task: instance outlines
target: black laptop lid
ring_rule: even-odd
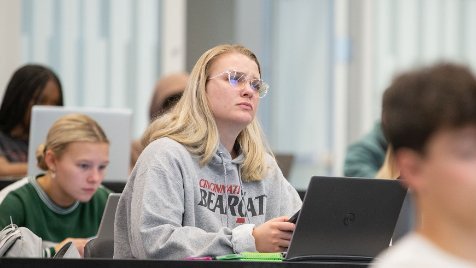
[[[370,260],[389,245],[402,204],[406,194],[406,189],[396,180],[365,179],[361,178],[327,177],[316,176],[311,178],[293,236],[286,256],[287,260],[312,259],[352,259],[353,257]]]

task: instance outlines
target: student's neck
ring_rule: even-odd
[[[230,154],[232,159],[236,158],[238,156],[236,150],[235,152],[234,147],[235,141],[233,141],[233,143],[229,144],[231,143],[225,143],[222,139],[221,142],[224,147],[225,147]]]
[[[237,157],[237,152],[235,152],[234,147],[238,134],[234,133],[220,133],[220,140],[221,144],[225,147],[230,154],[232,158],[232,159],[236,157]]]
[[[474,254],[476,250],[476,227],[468,225],[467,226],[463,226],[455,221],[448,221],[448,219],[430,218],[424,217],[418,230],[419,233],[431,241],[439,247],[452,255],[468,260],[476,264],[476,255]]]
[[[54,203],[59,206],[65,208],[69,207],[74,204],[75,200],[63,196],[60,189],[59,188],[53,181],[53,180],[48,173],[39,177],[37,180],[38,183],[43,190]]]

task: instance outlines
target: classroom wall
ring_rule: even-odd
[[[234,29],[235,23],[235,7],[234,0],[213,0],[201,1],[187,0],[186,16],[186,30],[188,42],[186,44],[186,69],[190,71],[199,57],[203,52],[219,43],[235,43],[235,37]]]
[[[18,66],[21,56],[21,29],[20,16],[21,8],[20,1],[0,1],[0,74],[0,99],[2,98],[3,94],[11,75]]]
[[[271,85],[270,93],[260,104],[259,117],[273,150],[296,155],[296,165],[291,174],[290,181],[302,189],[312,175],[340,175],[347,146],[366,133],[380,117],[380,98],[395,72],[440,60],[453,60],[476,67],[476,32],[470,27],[476,23],[476,1],[460,0],[443,1],[431,0],[398,1],[392,0],[199,0],[71,0],[67,1],[47,0],[13,0],[0,2],[0,54],[0,93],[4,90],[6,82],[15,68],[22,63],[33,61],[48,64],[58,71],[65,87],[66,105],[130,108],[134,111],[133,136],[137,138],[147,125],[147,108],[154,82],[163,74],[171,71],[190,70],[197,59],[205,50],[219,43],[240,43],[251,48],[259,57],[263,70],[262,77]]]

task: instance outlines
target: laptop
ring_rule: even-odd
[[[100,224],[98,230],[96,237],[91,238],[86,244],[84,248],[84,258],[112,258],[114,250],[114,222],[116,209],[120,198],[120,193],[111,193],[108,197]]]
[[[28,153],[28,175],[36,175],[43,172],[37,167],[37,163],[35,155],[37,149],[40,144],[45,142],[48,131],[54,122],[61,116],[72,113],[80,113],[85,114],[96,120],[104,131],[109,140],[110,144],[109,153],[110,163],[107,169],[104,181],[126,181],[129,175],[131,140],[131,118],[132,114],[131,110],[127,109],[94,108],[88,107],[67,107],[45,106],[34,106],[32,110],[31,122]]]
[[[313,176],[310,181],[296,225],[285,259],[289,261],[344,261],[369,262],[383,250],[389,246],[394,230],[407,190],[396,180]]]
[[[97,239],[109,239],[113,240],[114,236],[114,226],[115,214],[116,210],[121,194],[119,193],[111,193],[108,197],[103,214],[98,230],[97,235]]]
[[[392,238],[392,244],[394,244],[415,228],[420,218],[417,217],[414,197],[410,191],[407,193],[403,203],[395,228]]]

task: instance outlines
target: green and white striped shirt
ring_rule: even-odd
[[[72,206],[65,208],[56,205],[41,188],[35,179],[40,176],[35,177],[26,177],[4,188],[0,193],[0,230],[10,223],[10,216],[16,226],[22,226],[27,228],[43,239],[43,246],[45,250],[45,256],[49,257],[55,254],[53,247],[58,243],[67,238],[89,238],[96,235],[107,199],[111,191],[101,185],[88,203],[75,202]]]

